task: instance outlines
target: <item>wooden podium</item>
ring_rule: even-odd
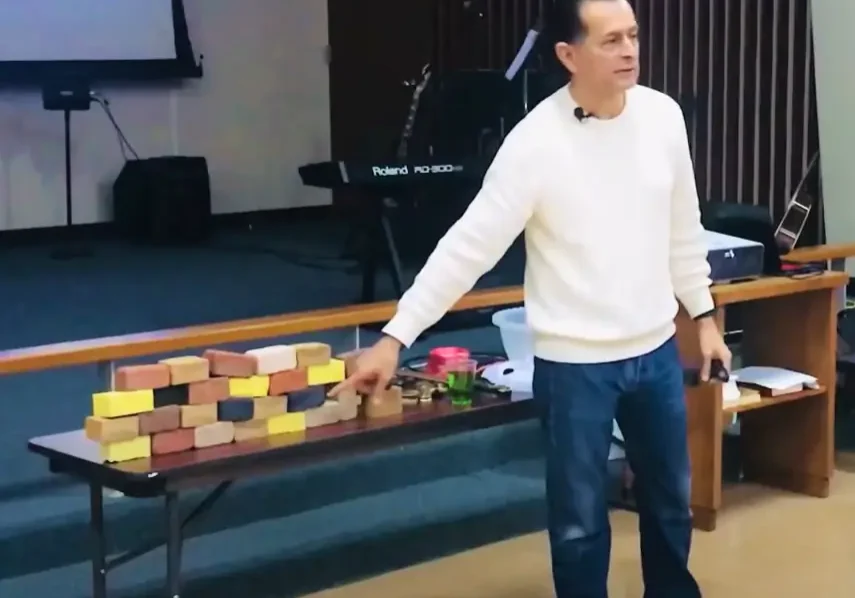
[[[741,415],[741,450],[745,480],[818,497],[827,497],[834,468],[834,404],[835,400],[837,291],[849,281],[845,273],[828,272],[805,279],[767,278],[742,283],[713,286],[719,326],[723,330],[727,306],[739,303],[743,312],[742,364],[747,365],[777,366],[807,373],[818,378],[821,388],[724,408],[721,385],[705,385],[687,390],[689,441],[692,466],[692,507],[695,527],[708,531],[715,530],[718,511],[722,505],[722,459],[723,415],[737,413]],[[700,364],[696,325],[682,312],[677,321],[677,333],[682,359],[687,366]]]

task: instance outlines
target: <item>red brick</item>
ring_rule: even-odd
[[[152,455],[161,455],[182,452],[194,449],[195,435],[194,429],[178,429],[159,433],[152,435]]]
[[[255,375],[257,371],[258,361],[254,356],[241,353],[212,349],[204,351],[203,357],[210,362],[210,373],[215,376],[234,377],[249,377]]]
[[[188,385],[188,396],[187,403],[191,405],[197,405],[213,403],[229,398],[229,383],[228,378],[222,377],[217,377],[206,380],[197,382],[193,382]]]
[[[126,391],[156,389],[164,388],[170,385],[171,376],[169,366],[162,364],[150,364],[146,365],[141,365],[123,366],[116,369],[114,375],[113,386],[115,391]]]
[[[177,429],[180,427],[181,415],[180,407],[176,405],[170,405],[168,406],[160,407],[150,412],[144,413],[139,415],[139,423],[140,435],[150,435]]]
[[[270,375],[269,394],[272,396],[278,396],[297,391],[302,390],[308,387],[307,371],[302,368],[276,373]]]

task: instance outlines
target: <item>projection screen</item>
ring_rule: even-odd
[[[176,59],[176,43],[172,5],[172,0],[0,0],[0,62],[105,61],[172,60]]]

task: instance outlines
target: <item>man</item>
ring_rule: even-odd
[[[350,387],[367,393],[388,382],[396,370],[400,350],[436,321],[496,263],[518,235],[524,230],[527,250],[525,297],[528,320],[535,336],[534,391],[545,431],[548,516],[554,584],[558,598],[606,598],[611,539],[606,500],[607,466],[613,419],[621,426],[633,471],[640,522],[642,564],[646,598],[697,598],[701,593],[688,568],[691,535],[690,478],[682,370],[674,338],[678,300],[696,321],[704,363],[701,377],[708,380],[711,360],[718,359],[729,369],[731,357],[713,318],[708,261],[685,125],[678,105],[666,95],[638,85],[638,27],[628,0],[559,0],[555,23],[565,30],[555,45],[555,55],[571,76],[570,84],[542,102],[507,136],[470,207],[442,239],[407,293],[401,298],[396,315],[384,329],[385,337],[359,358],[355,374],[332,393]]]

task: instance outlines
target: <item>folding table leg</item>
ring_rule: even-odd
[[[180,581],[182,538],[182,523],[180,517],[178,493],[170,492],[166,494],[165,514],[166,518],[167,546],[167,596],[171,598],[180,598]]]
[[[107,593],[106,586],[107,567],[106,560],[106,545],[104,525],[103,502],[103,488],[93,482],[90,486],[90,547],[93,587],[93,598],[106,598]]]

